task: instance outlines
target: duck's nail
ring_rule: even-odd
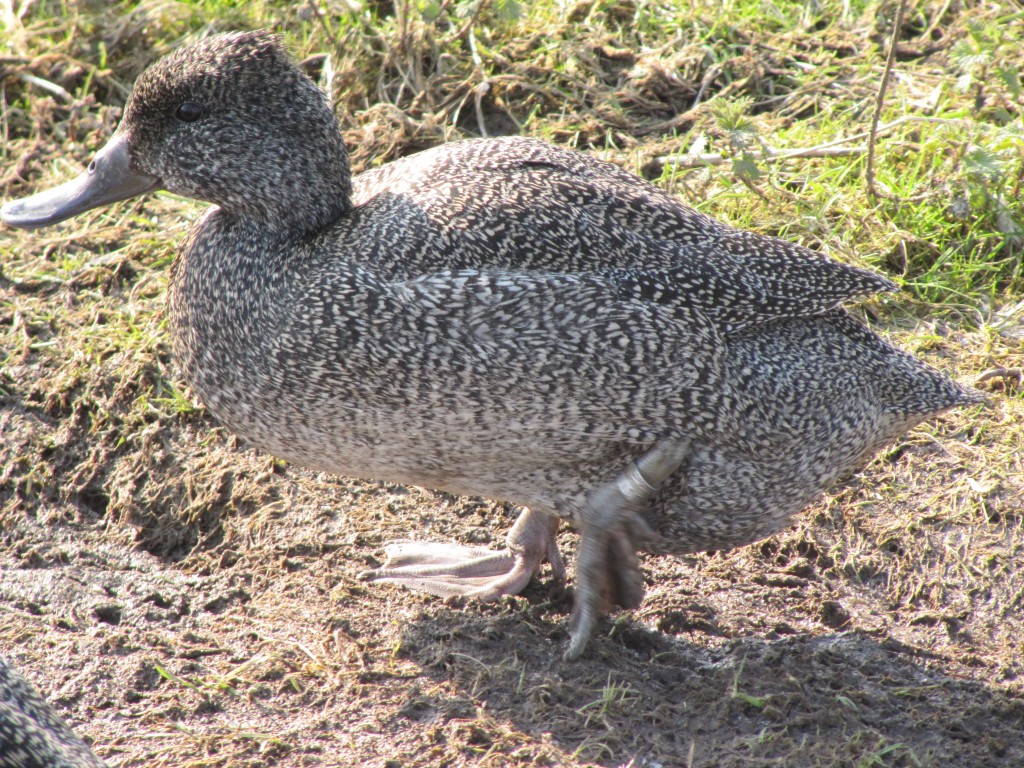
[[[69,182],[29,197],[7,203],[0,210],[0,218],[9,225],[26,229],[32,229],[55,224],[90,209],[122,200],[159,189],[161,184],[159,179],[132,171],[130,167],[127,138],[121,134],[115,134],[109,142],[97,153],[85,172]]]

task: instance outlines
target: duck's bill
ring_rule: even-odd
[[[0,208],[0,218],[8,225],[26,229],[33,229],[58,223],[90,209],[120,201],[159,189],[161,184],[158,178],[131,171],[127,141],[121,134],[116,135],[97,153],[85,172],[76,178],[57,187],[29,197],[9,202]]]

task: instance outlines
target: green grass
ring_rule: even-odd
[[[100,4],[37,3],[19,28],[9,31],[15,50],[29,56],[48,50],[67,54],[87,70],[71,93],[77,101],[90,94],[118,103],[143,65],[192,34],[265,25],[282,31],[299,57],[323,51],[331,56],[333,94],[349,128],[377,116],[390,140],[354,146],[357,165],[374,165],[415,147],[481,131],[499,115],[499,130],[516,129],[606,153],[630,165],[653,129],[687,110],[700,90],[703,108],[657,135],[662,156],[693,150],[723,153],[733,161],[708,171],[680,172],[665,164],[659,179],[708,212],[742,226],[772,232],[900,276],[913,296],[941,311],[942,304],[983,296],[989,301],[1021,290],[1024,222],[1019,185],[1024,172],[1024,130],[1020,124],[1021,12],[978,9],[947,32],[958,39],[930,65],[892,86],[881,122],[916,117],[878,139],[878,181],[882,189],[912,202],[873,201],[864,188],[865,154],[768,164],[749,153],[767,147],[783,152],[832,142],[867,130],[883,52],[863,38],[884,39],[892,16],[871,3],[733,2],[722,5],[666,2],[398,2],[392,14],[384,4],[238,3],[206,0],[192,3],[118,3],[108,10]],[[5,132],[12,138],[35,129],[17,119],[30,109],[31,89],[10,89]],[[936,25],[923,9],[912,9],[904,36]],[[390,103],[408,123],[399,128],[381,106]],[[765,196],[752,198],[747,184],[757,184]],[[474,94],[484,84],[488,90],[479,103]]]

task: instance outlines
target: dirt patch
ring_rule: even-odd
[[[372,765],[599,764],[736,766],[779,760],[786,764],[849,765],[876,754],[883,765],[1015,765],[1024,760],[1024,711],[1016,641],[1001,643],[982,631],[986,616],[901,615],[883,581],[892,579],[896,569],[844,578],[822,570],[821,532],[811,525],[737,553],[649,561],[650,596],[640,612],[613,617],[578,664],[561,661],[571,594],[549,580],[496,605],[450,606],[391,587],[362,585],[353,576],[377,555],[381,541],[419,522],[445,521],[427,534],[480,542],[498,539],[511,514],[479,501],[463,505],[405,488],[344,484],[290,472],[269,478],[289,507],[232,518],[225,544],[179,563],[105,541],[102,519],[43,526],[27,520],[7,532],[1,593],[5,652],[46,690],[51,701],[114,765],[332,765],[344,762]],[[261,457],[242,453],[238,463],[258,465]]]

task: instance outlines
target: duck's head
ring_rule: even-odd
[[[112,138],[95,156],[84,173],[61,186],[2,206],[0,218],[12,226],[35,228],[57,223],[87,210],[159,189],[219,204],[227,213],[250,218],[276,228],[316,232],[340,216],[349,207],[350,174],[338,124],[322,91],[295,65],[274,34],[259,31],[218,35],[178,49],[148,68],[137,80],[125,108],[123,118]]]

